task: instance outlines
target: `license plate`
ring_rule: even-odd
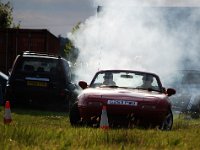
[[[138,102],[131,101],[125,100],[108,100],[107,103],[109,105],[124,105],[137,106],[138,104]]]
[[[34,86],[43,87],[47,87],[47,83],[46,82],[32,81],[27,81],[27,86]]]

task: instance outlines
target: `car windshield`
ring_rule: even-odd
[[[101,71],[103,72],[98,72],[95,76],[90,85],[92,87],[107,87],[126,88],[139,89],[156,91],[161,91],[161,87],[158,77],[153,74],[141,72],[125,71]]]

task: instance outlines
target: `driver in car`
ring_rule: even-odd
[[[105,85],[114,86],[117,84],[113,81],[113,74],[111,73],[105,73],[104,78],[103,84]]]
[[[153,85],[152,87],[153,77],[151,76],[145,76],[142,78],[143,84],[137,88],[148,89],[151,88],[149,89],[154,89]]]

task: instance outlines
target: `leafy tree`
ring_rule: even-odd
[[[0,0],[0,28],[7,28],[11,27],[13,20],[12,14],[13,8],[10,3],[11,2],[8,2],[5,4]]]
[[[64,49],[65,54],[68,59],[69,60],[73,63],[75,63],[78,56],[79,50],[74,46],[73,42],[69,39],[68,38]],[[81,22],[79,22],[72,30],[72,34],[73,34],[79,29]]]

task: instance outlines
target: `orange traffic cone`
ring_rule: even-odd
[[[108,121],[107,110],[106,106],[103,106],[102,111],[100,123],[100,128],[103,129],[109,129],[109,125]]]
[[[10,103],[9,101],[6,101],[5,108],[4,120],[4,124],[8,124],[11,123],[12,119],[11,116]]]

